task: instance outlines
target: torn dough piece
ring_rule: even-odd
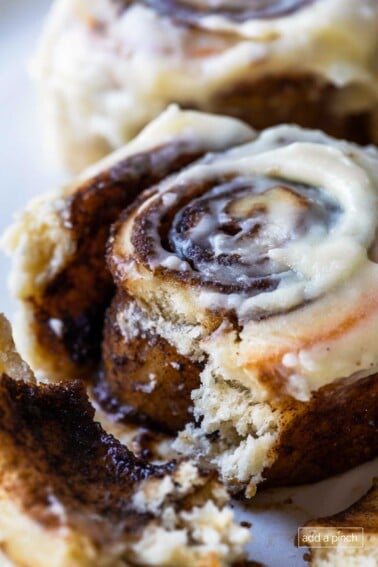
[[[125,567],[129,566],[190,567],[226,567],[244,559],[243,547],[249,539],[249,531],[235,523],[232,511],[226,506],[227,494],[212,474],[201,473],[191,461],[173,462],[158,466],[139,459],[93,421],[94,411],[88,400],[82,383],[40,384],[24,381],[23,365],[20,360],[18,366],[13,364],[11,377],[2,369],[0,380],[0,532],[1,548],[16,567]],[[9,326],[1,319],[1,342],[7,346],[1,357],[14,354]]]

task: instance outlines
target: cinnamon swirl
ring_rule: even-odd
[[[251,494],[262,479],[271,484],[287,484],[316,480],[376,456],[378,447],[377,259],[378,151],[335,140],[322,133],[291,126],[276,127],[257,135],[235,122],[213,117],[211,130],[208,116],[171,110],[161,118],[180,137],[178,125],[184,123],[194,138],[207,129],[212,151],[154,181],[118,218],[108,242],[108,264],[115,288],[105,299],[111,303],[103,324],[103,309],[96,318],[87,320],[89,329],[99,321],[103,336],[101,367],[94,392],[102,405],[122,419],[133,420],[176,434],[181,429],[175,448],[217,467],[228,486]],[[15,274],[29,282],[43,281],[43,286],[22,293],[38,349],[46,336],[52,338],[49,290],[59,289],[60,273],[49,269],[58,249],[53,235],[41,271],[27,265],[29,236],[42,240],[35,230],[43,211],[37,203],[12,232],[16,263]],[[70,351],[64,350],[66,320],[60,317],[53,354],[44,349],[46,365]],[[81,287],[80,270],[71,273],[80,306],[86,305],[88,292]],[[47,323],[41,324],[35,298],[45,310]],[[69,296],[57,294],[57,303],[64,309]],[[76,251],[71,252],[70,265],[75,265]],[[92,276],[92,287],[97,287],[95,270]]]
[[[378,55],[378,8],[376,0],[271,0],[267,1],[151,0],[57,0],[48,20],[34,66],[56,144],[63,159],[76,169],[88,164],[131,138],[170,103],[176,102],[185,107],[226,114],[240,118],[260,129],[281,123],[293,122],[305,127],[320,128],[332,135],[364,143],[377,140],[378,78],[376,62]]]
[[[227,506],[228,496],[213,474],[201,471],[190,461],[172,462],[161,465],[154,465],[137,458],[123,445],[94,422],[94,410],[88,401],[83,384],[72,382],[68,384],[36,384],[33,376],[25,377],[26,366],[15,352],[8,325],[0,315],[0,334],[2,346],[0,357],[0,535],[1,549],[16,567],[134,567],[148,565],[162,567],[232,567],[245,558],[243,548],[249,538],[249,530],[236,524],[231,511]],[[2,363],[9,356],[12,362],[3,367]]]

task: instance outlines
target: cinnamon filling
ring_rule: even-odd
[[[341,211],[338,204],[320,189],[278,179],[257,177],[251,178],[231,174],[227,176],[195,182],[185,188],[180,184],[180,195],[170,209],[161,215],[164,195],[135,219],[132,242],[138,255],[145,261],[154,257],[158,259],[159,253],[156,248],[156,241],[160,242],[165,252],[172,253],[188,265],[188,269],[171,272],[181,281],[188,281],[226,293],[242,293],[251,296],[277,289],[282,281],[295,277],[291,270],[270,258],[269,251],[304,238],[315,229],[325,237],[336,222]],[[174,186],[169,194],[175,194]]]
[[[35,331],[43,345],[50,349],[62,349],[62,342],[70,357],[77,364],[92,364],[99,360],[104,314],[114,293],[114,285],[105,260],[105,250],[111,226],[119,217],[123,210],[134,201],[142,191],[161,180],[170,173],[179,170],[199,156],[200,152],[192,149],[188,144],[179,141],[150,151],[131,156],[84,184],[68,201],[64,214],[64,223],[72,232],[72,238],[76,245],[76,251],[68,265],[50,282],[41,297],[31,299],[36,315],[37,327]],[[51,319],[59,319],[63,324],[61,335],[62,341],[56,344],[56,336],[52,331],[50,325]]]

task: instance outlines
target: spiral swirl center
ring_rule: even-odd
[[[289,277],[290,273],[287,266],[274,259],[271,255],[272,250],[283,248],[291,242],[314,235],[318,239],[326,236],[330,228],[335,222],[340,210],[336,202],[324,196],[320,190],[302,185],[268,178],[245,179],[239,178],[217,185],[202,195],[196,198],[176,212],[168,236],[171,250],[181,259],[189,263],[191,268],[215,284],[235,286],[252,291],[275,289],[282,278]]]

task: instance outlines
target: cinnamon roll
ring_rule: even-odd
[[[378,55],[378,9],[376,0],[271,0],[267,1],[151,0],[57,0],[48,19],[34,66],[52,133],[60,154],[71,167],[79,169],[132,138],[145,125],[173,101],[184,107],[226,114],[240,118],[259,129],[286,122],[293,122],[305,127],[320,128],[332,135],[364,143],[377,140],[378,78],[376,62]]]
[[[378,326],[377,299],[378,269],[377,264],[378,152],[334,139],[322,133],[291,126],[274,127],[258,135],[234,122],[213,116],[214,131],[209,131],[209,139],[218,131],[218,148],[156,181],[120,214],[107,245],[108,265],[114,287],[105,319],[100,325],[103,332],[102,356],[95,389],[98,401],[119,419],[131,420],[178,435],[176,451],[195,456],[216,467],[230,488],[252,494],[257,483],[284,484],[312,481],[346,469],[375,456],[378,448],[378,353],[376,335]],[[48,289],[58,289],[61,275],[48,269],[58,250],[49,240],[50,262],[46,255],[42,272],[28,266],[30,234],[35,238],[42,208],[37,204],[19,223],[12,233],[16,275],[24,281],[45,281],[37,291],[50,325],[41,325],[33,288],[22,294],[38,349],[43,337],[52,335]],[[172,109],[160,121],[185,122],[193,137],[202,119],[207,125],[210,117]],[[63,355],[65,319],[52,323],[62,331],[54,336],[56,347],[51,355],[45,350],[45,363]],[[80,287],[80,271],[76,272],[75,288],[84,306],[88,293]],[[67,300],[56,296],[62,310]],[[90,287],[96,287],[96,271]],[[231,143],[230,127],[236,142]]]
[[[249,538],[249,531],[235,522],[231,510],[227,506],[228,496],[212,473],[200,471],[191,461],[172,462],[156,466],[138,458],[94,421],[94,410],[88,401],[83,384],[76,382],[61,384],[36,384],[34,377],[25,375],[26,366],[15,352],[8,324],[0,317],[1,341],[6,343],[0,355],[0,365],[9,356],[13,362],[0,370],[0,537],[1,549],[16,567],[126,567],[149,566],[184,567],[231,567],[246,558],[243,549]]]
[[[345,567],[370,567],[378,564],[378,480],[374,479],[372,488],[359,500],[347,509],[330,517],[313,520],[307,524],[307,531],[298,539],[297,543],[304,547],[310,547],[311,553],[307,558],[312,567],[340,566]],[[310,545],[302,538],[305,534],[311,536],[322,535],[322,543],[315,543],[315,538]]]
[[[132,387],[136,388],[133,365],[140,360],[129,353],[141,339],[162,340],[177,349],[178,354],[198,364],[198,388],[192,392],[195,420],[179,435],[178,450],[197,452],[217,465],[229,484],[256,483],[263,477],[276,482],[312,480],[376,454],[378,447],[377,379],[378,279],[377,253],[378,153],[327,138],[324,134],[291,127],[280,127],[264,132],[253,141],[232,150],[208,156],[159,183],[153,192],[131,206],[116,226],[109,247],[109,263],[118,291],[105,328],[104,357],[106,386],[115,397],[133,403]],[[161,385],[171,387],[173,400],[178,396],[173,381],[155,366],[149,399],[158,413]],[[150,415],[159,425],[174,428],[174,414],[167,412],[162,424],[158,414]],[[343,432],[355,429],[353,448],[346,441]],[[175,363],[175,358],[167,351],[166,365]],[[147,369],[152,357],[140,365]],[[120,336],[125,348],[120,350]]]

